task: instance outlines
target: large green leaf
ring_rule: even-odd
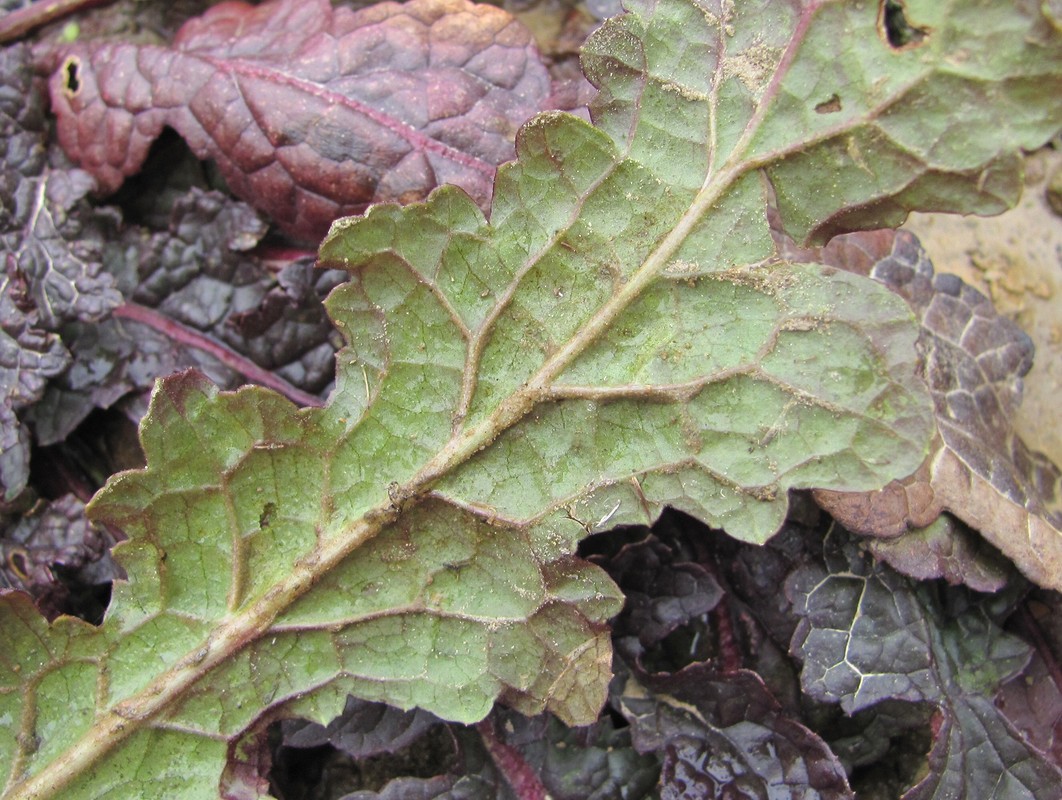
[[[99,629],[66,618],[46,625],[23,595],[5,595],[0,618],[8,653],[0,663],[0,759],[6,768],[3,798],[216,797],[226,762],[247,732],[283,713],[325,720],[340,710],[347,692],[468,722],[484,716],[497,698],[527,713],[547,708],[572,724],[596,718],[611,671],[607,619],[619,609],[619,593],[601,571],[571,555],[582,535],[619,522],[648,522],[670,503],[748,540],[763,541],[781,524],[791,487],[867,490],[916,469],[933,433],[931,405],[916,375],[915,326],[902,300],[871,281],[822,266],[775,263],[764,209],[773,188],[788,233],[813,235],[893,221],[908,207],[995,211],[1017,193],[1017,148],[1041,143],[1059,126],[1059,43],[1035,3],[908,2],[908,23],[929,31],[917,47],[892,48],[872,3],[660,0],[607,24],[586,47],[583,64],[601,90],[592,125],[556,112],[537,117],[520,132],[517,161],[499,170],[490,223],[462,192],[444,187],[422,205],[374,208],[365,218],[339,221],[321,248],[321,263],[350,269],[352,281],[332,294],[328,309],[350,343],[338,356],[338,385],[326,409],[298,409],[266,390],[221,393],[193,373],[160,383],[141,432],[148,467],[115,477],[90,506],[93,514],[130,535],[116,554],[128,573]]]

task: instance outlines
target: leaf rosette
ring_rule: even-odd
[[[782,524],[790,488],[871,489],[915,470],[934,432],[931,402],[916,370],[916,325],[903,301],[875,282],[821,265],[791,265],[775,260],[765,210],[773,190],[788,233],[801,237],[892,221],[910,206],[994,211],[1017,190],[1015,154],[1054,133],[1059,109],[1014,112],[1049,80],[1043,19],[1031,4],[1002,14],[1008,25],[992,27],[972,4],[914,5],[932,33],[917,48],[893,49],[870,6],[836,2],[742,3],[664,0],[638,4],[600,29],[584,49],[584,69],[601,91],[590,124],[559,112],[540,115],[520,130],[516,161],[499,169],[489,223],[465,193],[445,186],[420,205],[374,207],[362,218],[337,221],[320,249],[320,264],[349,270],[352,279],[330,295],[328,310],[349,343],[337,358],[337,387],[325,409],[298,409],[270,391],[253,388],[223,394],[192,372],[160,382],[141,432],[148,467],[116,476],[91,504],[92,514],[129,534],[115,554],[128,573],[99,629],[65,618],[48,627],[23,596],[4,601],[3,715],[13,721],[0,740],[7,771],[4,798],[64,796],[214,797],[243,735],[280,715],[325,721],[341,711],[347,693],[466,722],[483,717],[497,699],[530,714],[546,708],[571,724],[596,719],[610,676],[609,620],[622,598],[602,571],[572,555],[580,537],[618,523],[646,523],[671,504],[750,541],[764,541]],[[976,99],[959,119],[950,114],[958,84]],[[956,146],[975,126],[980,137],[973,153]]]

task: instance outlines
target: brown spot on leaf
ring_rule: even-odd
[[[836,113],[842,110],[842,104],[838,95],[834,93],[830,98],[820,103],[815,106],[815,111],[820,114],[825,114]]]

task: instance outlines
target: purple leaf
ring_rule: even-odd
[[[308,748],[329,744],[355,758],[365,758],[385,752],[392,752],[407,747],[431,727],[441,722],[434,715],[419,709],[404,711],[379,703],[348,697],[343,713],[326,726],[299,720],[287,720],[282,723],[284,745],[295,748]]]
[[[849,714],[890,699],[933,704],[937,710],[928,775],[904,795],[905,800],[953,797],[999,798],[1022,796],[1053,798],[1062,782],[1062,771],[1024,738],[990,699],[1002,682],[1024,669],[1031,655],[1027,644],[1002,630],[977,600],[961,589],[941,589],[928,584],[916,585],[884,565],[872,563],[838,527],[825,543],[826,566],[806,565],[793,572],[786,587],[802,619],[793,638],[792,652],[803,661],[802,683],[805,691],[818,700],[837,703]]]
[[[84,504],[70,494],[41,507],[40,513],[24,515],[0,540],[0,581],[7,586],[25,591],[33,596],[42,612],[50,618],[80,610],[71,600],[71,587],[82,588],[110,582],[123,574],[110,557],[110,548],[116,541],[106,530],[89,522],[85,516]],[[56,566],[62,568],[67,578],[61,581],[55,571]]]
[[[659,766],[654,755],[641,755],[632,748],[630,727],[617,728],[607,714],[590,726],[569,729],[549,714],[530,718],[509,712],[502,712],[502,729],[507,730],[506,742],[517,749],[538,774],[553,800],[634,800],[647,796],[656,785]]]
[[[649,532],[643,539],[626,544],[612,557],[593,559],[602,565],[626,595],[624,609],[613,625],[614,639],[619,650],[628,660],[640,662],[643,654],[657,646],[672,633],[714,609],[723,596],[723,590],[705,567],[691,560],[681,552],[677,541],[666,542]]]
[[[27,47],[16,46],[0,50],[0,394],[0,488],[6,501],[14,500],[28,480],[30,435],[22,426],[19,413],[40,399],[48,380],[60,374],[69,365],[69,355],[55,332],[65,322],[78,319],[97,320],[121,301],[112,277],[101,269],[102,237],[108,227],[108,217],[91,211],[82,199],[90,184],[85,173],[56,171],[46,165],[46,128],[41,91],[32,76]]]
[[[853,798],[842,765],[827,745],[802,723],[788,716],[755,673],[743,670],[720,674],[699,663],[672,675],[645,677],[641,687],[630,678],[619,699],[620,709],[633,727],[635,748],[642,753],[655,751],[664,753],[660,790],[662,798],[731,798],[784,797],[809,800]]]
[[[75,45],[61,51],[50,85],[62,146],[110,193],[140,168],[153,141],[167,125],[179,132],[199,158],[214,158],[231,191],[268,214],[293,238],[317,241],[335,218],[360,212],[373,202],[420,200],[442,182],[461,185],[483,206],[489,202],[495,167],[514,156],[512,143],[517,127],[544,105],[551,86],[527,30],[501,9],[454,0],[383,3],[354,12],[322,0],[274,0],[257,7],[227,1],[184,25],[169,48],[116,43]]]

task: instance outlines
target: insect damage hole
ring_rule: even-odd
[[[906,18],[904,3],[900,0],[882,0],[879,10],[878,25],[879,32],[883,35],[890,47],[898,50],[915,48],[923,44],[929,33],[929,29],[912,25]]]
[[[819,103],[814,107],[817,114],[828,114],[840,112],[843,108],[841,101],[836,93],[829,98]]]
[[[69,98],[75,97],[79,92],[82,86],[79,74],[81,63],[80,58],[76,56],[71,56],[66,59],[61,68],[61,72],[63,83],[62,88],[65,95]]]

